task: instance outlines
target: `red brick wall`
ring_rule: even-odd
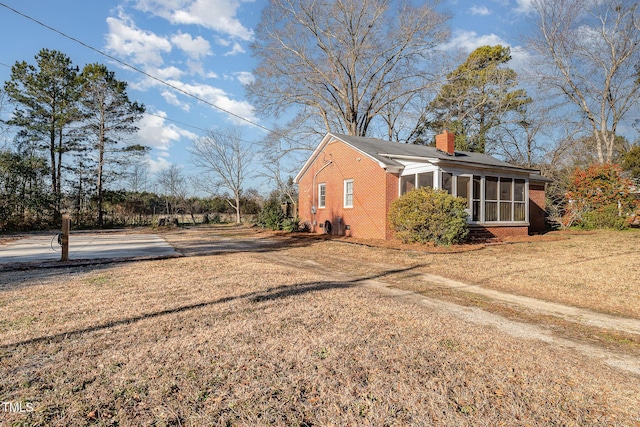
[[[478,226],[473,226],[470,228],[476,228],[491,233],[494,237],[501,238],[513,236],[525,236],[529,234],[528,226],[496,226],[492,227]]]
[[[399,174],[386,173],[386,196],[385,219],[386,230],[385,237],[387,239],[393,238],[394,233],[387,220],[389,210],[391,203],[399,197]]]
[[[309,168],[299,182],[299,217],[312,226],[312,231],[319,233],[326,232],[319,225],[328,220],[332,223],[332,234],[344,234],[360,238],[385,239],[393,238],[393,233],[387,222],[387,212],[392,201],[398,198],[398,174],[388,173],[370,158],[338,140],[326,145],[323,151]],[[544,184],[531,184],[529,189],[530,201],[530,227],[520,226],[484,227],[496,237],[526,235],[530,232],[542,232],[545,228],[544,216],[545,206]],[[353,179],[353,189],[354,193],[353,208],[344,208],[344,179]],[[317,191],[319,183],[326,183],[326,199],[325,208],[318,208],[315,215],[311,213],[311,206],[317,205],[318,196]],[[345,229],[348,224],[350,230]]]
[[[529,231],[532,233],[540,233],[544,232],[546,228],[545,219],[546,202],[545,195],[545,184],[530,183],[529,188],[529,210],[530,224]]]
[[[372,159],[343,143],[336,141],[328,144],[299,181],[299,215],[302,220],[311,224],[315,220],[317,225],[311,230],[322,234],[325,230],[318,226],[328,220],[332,222],[332,234],[346,234],[354,237],[384,239],[388,237],[386,214],[391,196],[398,197],[398,180],[397,175],[388,174]],[[319,183],[326,183],[326,199],[325,208],[318,208],[315,216],[311,212],[311,205],[317,205],[317,189]],[[344,208],[344,179],[353,179],[353,208]],[[332,163],[320,171],[328,161]],[[347,224],[351,230],[344,230]]]

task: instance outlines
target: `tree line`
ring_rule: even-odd
[[[115,74],[102,64],[88,64],[81,69],[73,64],[69,57],[58,51],[43,49],[35,56],[35,65],[22,61],[12,65],[10,79],[4,85],[4,103],[13,106],[11,117],[3,123],[16,129],[12,147],[0,152],[0,183],[2,187],[0,211],[0,228],[35,228],[59,225],[62,209],[68,207],[77,213],[91,211],[95,214],[93,223],[100,227],[104,225],[104,196],[109,184],[122,175],[136,154],[144,153],[146,148],[127,139],[138,130],[136,125],[145,110],[144,105],[130,100],[126,92],[127,84],[115,78]]]
[[[555,181],[549,188],[549,206],[563,213],[566,209],[572,173],[578,168],[615,163],[622,165],[621,178],[639,179],[637,130],[640,119],[640,6],[633,0],[531,0],[532,31],[524,41],[520,76],[509,66],[513,54],[507,46],[481,46],[463,58],[455,48],[441,49],[450,39],[448,23],[451,16],[440,11],[441,0],[427,0],[418,4],[385,0],[331,0],[324,3],[304,0],[272,0],[263,12],[252,50],[259,63],[254,71],[255,81],[247,88],[251,101],[265,114],[294,117],[262,143],[274,153],[269,161],[275,163],[298,153],[298,160],[306,158],[321,134],[330,131],[358,136],[372,136],[402,143],[432,144],[435,135],[446,129],[456,134],[455,149],[488,153],[522,166],[538,169]],[[635,132],[635,141],[628,138]]]
[[[618,132],[623,124],[629,126],[638,116],[637,104],[640,99],[640,11],[637,2],[629,0],[606,0],[594,2],[579,0],[532,0],[534,30],[525,41],[523,76],[507,66],[512,59],[511,48],[499,45],[480,47],[462,59],[454,47],[445,52],[442,47],[450,38],[448,23],[451,16],[437,10],[442,2],[433,0],[414,5],[390,0],[332,0],[324,3],[304,0],[273,0],[265,9],[252,47],[259,64],[254,71],[255,81],[248,88],[249,97],[266,116],[296,112],[278,135],[271,135],[267,143],[284,145],[294,149],[309,149],[308,136],[329,131],[358,136],[372,136],[405,143],[431,143],[433,136],[445,128],[456,133],[457,149],[503,155],[519,163],[534,165],[543,162],[576,140],[589,141],[583,148],[592,152],[595,162],[604,163],[614,161]]]
[[[417,5],[393,0],[273,0],[265,7],[251,48],[258,65],[253,71],[255,81],[246,88],[250,100],[265,117],[290,117],[254,147],[245,146],[237,129],[209,133],[193,143],[194,164],[202,171],[201,180],[193,185],[217,193],[228,192],[227,202],[239,219],[247,178],[257,167],[253,163],[255,150],[260,148],[261,171],[276,185],[280,199],[295,201],[287,178],[294,175],[326,131],[387,139],[401,143],[432,144],[433,136],[445,128],[456,134],[456,149],[489,153],[521,166],[539,169],[554,181],[549,190],[552,204],[565,204],[569,178],[576,168],[586,169],[594,164],[620,163],[624,177],[639,179],[639,144],[627,138],[638,128],[640,92],[640,6],[632,0],[533,0],[533,31],[524,43],[526,54],[520,75],[509,65],[514,57],[509,46],[482,46],[463,57],[456,50],[442,51],[442,46],[451,39],[448,24],[451,16],[440,11],[440,0],[428,0]],[[131,167],[132,153],[145,153],[145,148],[128,141],[145,107],[127,98],[125,85],[102,65],[92,64],[79,71],[63,53],[41,50],[34,65],[17,62],[5,87],[6,99],[16,108],[8,124],[19,128],[13,150],[3,150],[0,165],[3,205],[0,218],[21,218],[24,222],[57,221],[64,201],[79,211],[92,212],[97,226],[104,224],[104,191],[123,179],[124,170]],[[175,167],[160,174],[157,181],[166,195],[178,193]]]

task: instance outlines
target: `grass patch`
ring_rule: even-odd
[[[0,394],[4,401],[33,403],[33,413],[0,413],[0,425],[331,425],[638,425],[640,379],[569,350],[536,341],[520,340],[448,315],[411,304],[359,284],[353,277],[376,277],[408,283],[414,273],[453,273],[460,262],[498,286],[505,286],[511,279],[498,280],[498,275],[473,264],[472,254],[422,255],[408,259],[400,252],[320,241],[264,254],[247,252],[67,269],[8,272],[0,277],[0,317],[14,326],[0,336]],[[516,267],[507,256],[527,260],[520,248],[532,244],[520,244],[485,252],[487,256]],[[587,236],[577,235],[566,240],[578,244],[581,254],[562,254],[593,266],[584,246]],[[337,273],[328,278],[319,271],[298,268],[308,259]],[[524,288],[523,281],[511,286],[512,290]],[[343,281],[338,274],[348,270]]]

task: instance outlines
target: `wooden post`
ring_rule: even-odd
[[[69,215],[63,215],[62,220],[62,250],[61,261],[68,261],[69,257],[69,243],[70,223],[70,219]]]

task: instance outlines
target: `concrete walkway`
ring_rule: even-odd
[[[72,233],[69,239],[69,260],[86,260],[128,258],[153,258],[179,255],[174,248],[158,235],[148,234],[130,234],[119,232],[89,233],[82,232]],[[61,257],[61,247],[57,244],[56,233],[45,235],[34,235],[0,246],[0,265],[49,261],[58,261]]]

